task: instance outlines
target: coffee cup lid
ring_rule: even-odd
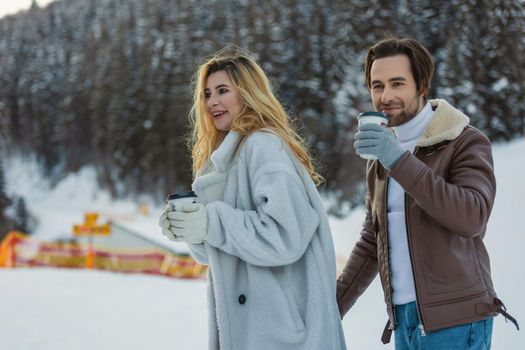
[[[365,116],[374,116],[386,118],[388,119],[388,117],[384,112],[376,111],[366,111],[368,112],[363,112],[358,115],[358,118]]]
[[[171,200],[183,198],[192,197],[196,197],[196,195],[194,191],[189,191],[187,192],[181,192],[168,195],[168,196],[167,200]]]

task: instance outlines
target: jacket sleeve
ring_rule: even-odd
[[[414,155],[407,153],[396,163],[389,175],[394,178],[425,212],[429,216],[453,232],[465,237],[471,238],[484,232],[493,206],[496,189],[496,182],[493,167],[493,161],[490,141],[477,130],[469,127],[458,137],[462,138],[446,147],[455,147],[453,155],[450,162],[447,180],[437,174]]]
[[[378,273],[377,246],[376,240],[375,227],[371,211],[370,197],[367,191],[366,202],[366,215],[360,237],[353,249],[342,271],[337,280],[337,290],[336,297],[341,318],[346,314],[360,296],[366,290]]]
[[[303,181],[295,169],[288,152],[274,140],[254,145],[245,145],[248,151],[240,156],[245,159],[249,170],[248,185],[255,206],[253,210],[244,210],[232,207],[221,201],[212,202],[207,205],[208,215],[208,234],[207,243],[232,255],[236,256],[252,265],[263,266],[279,266],[293,263],[302,257],[319,225],[320,219],[318,213],[311,207]],[[276,136],[264,136],[263,138],[276,138]]]

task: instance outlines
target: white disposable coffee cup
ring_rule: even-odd
[[[372,111],[367,112],[362,112],[357,116],[358,120],[358,126],[362,126],[362,125],[371,123],[383,126],[383,127],[387,127],[388,123],[388,118],[386,114],[382,112]],[[360,157],[364,159],[374,160],[378,158],[373,155],[365,154],[360,154]]]
[[[197,198],[196,194],[192,191],[188,191],[190,192],[181,192],[173,194],[170,194],[167,199],[167,203],[172,206],[173,210],[178,211],[182,211],[182,206],[187,203],[196,203]]]

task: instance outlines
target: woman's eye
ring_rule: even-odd
[[[228,92],[228,89],[222,88],[218,90],[219,94],[223,94]]]
[[[204,95],[205,99],[209,99],[211,96],[211,94],[209,93],[205,93]]]

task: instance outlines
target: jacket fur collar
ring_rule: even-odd
[[[465,127],[469,125],[470,119],[464,114],[455,108],[443,99],[434,99],[429,101],[435,112],[433,117],[417,143],[417,146],[422,147],[432,146],[445,141],[449,141],[453,140],[459,136]]]

